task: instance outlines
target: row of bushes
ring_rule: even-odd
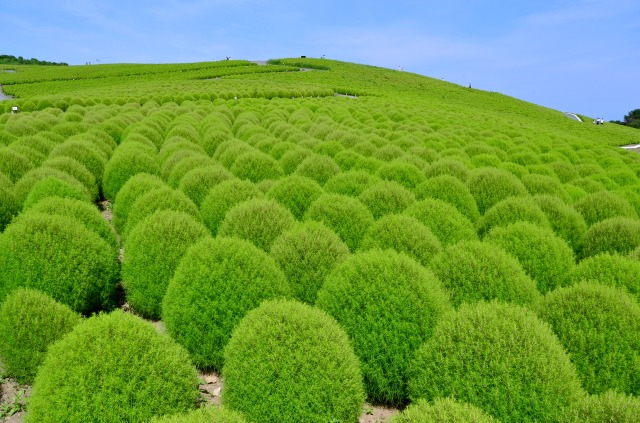
[[[255,305],[239,320],[222,349],[224,353],[222,402],[225,408],[241,412],[249,421],[356,421],[366,396],[374,402],[377,395],[395,393],[397,400],[409,396],[413,402],[395,421],[409,421],[434,412],[435,421],[577,421],[588,415],[633,422],[639,416],[638,400],[623,394],[637,394],[637,337],[640,330],[640,306],[622,291],[596,284],[582,284],[549,292],[534,310],[496,302],[465,305],[454,311],[442,307],[447,301],[438,290],[438,282],[414,261],[388,255],[384,265],[371,254],[361,254],[339,267],[322,290],[317,308],[288,300],[274,300]],[[0,353],[10,373],[29,381],[36,377],[27,421],[115,421],[126,416],[140,420],[195,408],[197,397],[195,372],[185,351],[139,318],[119,312],[95,316],[86,320],[38,291],[23,289],[14,291],[0,307]],[[382,285],[350,287],[345,278],[351,272],[364,282],[368,276],[378,275]],[[424,315],[403,301],[396,311],[407,308],[406,316],[387,312],[403,295],[414,296]],[[401,269],[402,275],[384,276],[378,272]],[[221,413],[225,411],[202,410],[192,416]],[[415,271],[428,278],[416,284]],[[401,293],[383,283],[392,279]],[[357,293],[356,301],[349,301],[349,293]],[[201,339],[210,339],[210,333],[200,334]],[[230,411],[229,418],[242,419]],[[378,302],[369,301],[374,292]],[[361,309],[366,304],[371,312]]]

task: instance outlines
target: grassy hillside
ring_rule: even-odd
[[[0,319],[24,328],[0,340],[12,354],[30,356],[37,416],[60,416],[68,406],[84,421],[99,421],[110,393],[144,399],[145,386],[193,386],[191,368],[219,373],[226,382],[221,403],[252,421],[350,421],[366,401],[401,409],[410,404],[441,404],[441,397],[501,421],[558,421],[578,415],[587,404],[603,416],[620,403],[636,404],[640,389],[640,155],[617,147],[640,142],[640,131],[618,125],[575,122],[558,111],[505,96],[406,72],[322,59],[280,59],[261,64],[240,60],[183,64],[121,64],[61,67],[0,65],[0,86],[13,99],[0,102],[0,306]],[[33,288],[85,317],[76,327],[35,316],[33,304],[22,304],[19,288]],[[98,369],[80,366],[63,345],[98,340],[107,346],[91,354]],[[144,346],[151,343],[177,350],[171,365],[185,369],[180,380]],[[178,391],[162,415],[202,406],[191,391]],[[134,420],[159,414],[140,399],[138,408],[118,402],[118,414]],[[33,333],[61,332],[52,354],[19,346],[43,344]],[[124,357],[109,339],[125,334],[133,356]],[[166,322],[167,336],[148,330],[141,317]],[[78,394],[64,374],[93,380]],[[20,377],[12,357],[4,360],[6,376]],[[130,321],[113,311],[120,308],[140,316]],[[640,419],[629,405],[629,422]],[[135,380],[122,377],[135,371]]]

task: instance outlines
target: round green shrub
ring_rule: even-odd
[[[278,179],[282,177],[284,173],[278,162],[274,158],[263,152],[259,151],[251,151],[238,156],[229,170],[237,177],[241,179],[247,179],[255,183],[268,179]]]
[[[155,175],[143,173],[139,173],[129,179],[118,192],[114,202],[112,211],[113,215],[113,225],[119,233],[123,233],[132,207],[137,199],[144,194],[158,188],[166,187],[166,183],[159,177]]]
[[[183,212],[191,216],[198,221],[200,220],[200,214],[197,207],[183,192],[166,187],[160,187],[147,192],[138,197],[133,204],[128,215],[124,232],[122,235],[124,240],[135,227],[140,222],[146,217],[160,210],[173,210]]]
[[[38,289],[78,312],[85,313],[111,306],[115,295],[118,270],[115,250],[97,234],[86,228],[84,224],[70,217],[26,212],[8,226],[0,239],[0,301],[9,293],[18,287],[24,287]]]
[[[596,223],[590,227],[584,234],[579,250],[578,257],[583,258],[590,257],[604,252],[626,254],[632,251],[640,245],[640,220],[622,217],[614,217]]]
[[[575,262],[573,251],[564,240],[555,235],[551,229],[540,227],[530,222],[518,222],[504,227],[496,227],[488,233],[484,240],[500,247],[518,259],[527,274],[534,280],[539,291],[543,294],[557,287],[566,285],[568,273],[574,268]]]
[[[355,254],[339,265],[328,275],[322,288],[318,292],[316,305],[334,317],[346,331],[360,360],[368,398],[371,402],[398,405],[407,403],[407,378],[408,362],[417,348],[430,336],[435,325],[445,312],[451,308],[448,298],[438,279],[429,271],[407,256],[391,250],[373,250]]]
[[[383,180],[378,177],[373,175],[366,171],[353,171],[353,170],[337,174],[326,182],[324,186],[325,191],[331,193],[345,195],[353,197],[357,197],[366,189]]]
[[[29,159],[20,153],[8,148],[0,148],[0,172],[8,177],[12,183],[17,182],[21,177],[34,168],[34,166]]]
[[[40,180],[33,185],[23,204],[23,210],[29,209],[40,201],[49,198],[64,198],[78,200],[89,203],[92,200],[84,190],[70,184],[54,176],[49,176]]]
[[[477,225],[478,229],[478,234],[481,238],[493,228],[507,226],[512,223],[523,221],[532,223],[540,227],[550,228],[550,224],[545,214],[531,197],[509,197],[490,207],[479,220]]]
[[[466,185],[459,179],[453,176],[444,174],[445,175],[439,175],[427,180],[416,187],[414,191],[418,200],[422,200],[428,198],[433,198],[442,200],[454,206],[472,222],[476,222],[480,216],[474,199]]]
[[[168,179],[175,166],[177,166],[184,160],[188,159],[192,159],[196,157],[203,160],[205,162],[212,162],[209,156],[201,152],[185,149],[187,150],[178,150],[174,152],[162,162],[161,170],[160,175],[166,180]],[[200,163],[197,160],[196,163]]]
[[[10,182],[6,185],[2,185],[0,180],[0,234],[4,229],[12,220],[15,215],[20,211],[20,207],[17,201],[13,192],[12,185]]]
[[[417,202],[407,208],[404,213],[417,219],[433,232],[439,240],[443,246],[456,243],[463,240],[477,240],[477,233],[471,221],[461,213],[453,206],[441,200],[431,198],[427,198]]]
[[[416,201],[413,193],[398,183],[393,181],[383,181],[365,189],[357,198],[372,212],[375,220],[389,214],[400,213],[410,205]]]
[[[634,423],[640,420],[640,399],[635,396],[628,396],[612,391],[599,395],[586,396],[576,403],[571,406],[566,408],[558,421],[560,423],[581,423],[585,422],[594,423]]]
[[[474,305],[464,305],[441,320],[435,328],[430,339],[419,348],[411,365],[409,392],[413,401],[423,398],[431,401],[439,398],[451,396],[459,401],[466,402],[503,421],[534,422],[547,422],[556,421],[562,407],[573,404],[584,395],[575,369],[558,340],[548,325],[537,318],[534,313],[523,307],[509,304],[480,302]]]
[[[151,423],[247,423],[241,413],[227,409],[226,407],[214,406],[208,406],[182,414],[180,414],[151,419]]]
[[[531,195],[548,195],[557,197],[566,203],[571,202],[571,197],[566,191],[562,183],[556,178],[547,175],[535,174],[529,174],[523,176],[521,180]]]
[[[571,206],[563,202],[560,198],[547,195],[537,195],[532,197],[535,202],[545,214],[549,223],[556,234],[566,241],[573,250],[577,252],[581,239],[588,228],[582,216]]]
[[[48,346],[71,331],[73,327],[81,321],[81,317],[68,307],[57,302],[46,295],[36,290],[20,288],[15,290],[8,295],[0,306],[0,355],[6,373],[15,378],[20,384],[31,384],[38,368],[44,359]]]
[[[61,156],[71,157],[83,165],[91,172],[95,179],[98,186],[102,186],[103,173],[108,160],[107,155],[88,140],[69,140],[54,148],[49,155],[49,159]]]
[[[125,289],[127,302],[138,313],[145,318],[159,319],[162,311],[162,302],[170,280],[181,259],[189,247],[202,238],[209,235],[207,228],[191,216],[179,211],[169,210],[160,210],[148,216],[137,225],[130,233],[124,245],[125,254],[122,264],[122,283]]]
[[[160,171],[156,157],[140,146],[136,143],[130,144],[121,144],[115,151],[113,155],[105,166],[102,186],[102,190],[105,198],[114,201],[119,191],[131,177],[139,173],[143,173],[155,175],[159,175]]]
[[[321,287],[326,277],[334,267],[344,261],[349,255],[349,250],[347,246],[336,234],[321,223],[309,221],[297,225],[280,235],[272,244],[270,254],[286,275],[292,290],[294,298],[309,304],[314,304],[317,292]]]
[[[469,173],[469,168],[462,162],[453,158],[445,157],[432,162],[430,166],[425,171],[426,178],[433,178],[442,175],[447,175],[455,177],[464,183],[468,179]]]
[[[451,295],[452,304],[457,307],[464,303],[472,304],[477,302],[494,300],[522,305],[531,305],[536,304],[540,297],[535,283],[524,271],[518,260],[497,246],[477,241],[462,241],[456,244],[446,247],[443,252],[431,261],[430,267]]]
[[[360,250],[364,251],[374,249],[392,249],[400,253],[403,253],[414,259],[424,266],[428,266],[433,257],[440,253],[441,249],[441,245],[439,241],[432,231],[415,218],[407,215],[387,215],[374,222],[368,229],[360,245]]]
[[[52,345],[36,377],[29,403],[29,411],[26,416],[25,422],[100,422],[149,421],[152,417],[187,411],[194,408],[199,397],[197,373],[189,361],[188,354],[168,337],[157,332],[152,325],[135,316],[117,310],[110,314],[101,314],[84,321],[58,342]]]
[[[306,422],[357,421],[364,403],[364,391],[358,361],[344,331],[330,316],[311,306],[293,301],[275,300],[266,302],[246,315],[238,325],[225,349],[225,363],[222,374],[225,384],[222,394],[222,405],[242,412],[249,421],[270,422]]]
[[[83,184],[67,173],[51,168],[41,166],[41,167],[34,169],[23,176],[14,186],[14,194],[19,204],[22,205],[25,201],[34,186],[40,181],[49,177],[55,177],[69,185],[79,190],[84,192],[87,198],[91,199],[89,192]]]
[[[556,289],[545,296],[538,309],[538,316],[550,325],[566,349],[578,371],[583,387],[591,394],[600,394],[609,390],[636,395],[640,392],[640,350],[640,306],[634,298],[622,290],[594,283],[583,282],[569,287]]]
[[[471,172],[467,181],[468,189],[475,200],[481,216],[489,209],[500,201],[511,196],[526,196],[527,192],[526,188],[518,178],[508,171],[492,168],[481,168],[475,169]]]
[[[99,235],[105,241],[115,249],[118,244],[116,235],[113,229],[95,206],[87,202],[68,198],[50,197],[40,201],[29,208],[29,213],[38,213],[50,215],[68,216],[83,223],[86,228]]]
[[[289,297],[291,292],[285,276],[271,257],[247,241],[235,238],[203,238],[187,250],[168,285],[162,306],[162,316],[169,334],[188,350],[196,367],[220,370],[223,364],[223,349],[230,337],[233,329],[247,312],[256,307],[264,300],[279,297]]]
[[[574,284],[584,281],[589,281],[609,286],[623,289],[636,298],[640,300],[640,262],[631,258],[616,254],[603,253],[589,257],[579,262],[569,274],[568,277],[570,284]]]
[[[390,419],[390,423],[496,423],[495,419],[488,415],[478,408],[469,404],[459,402],[451,398],[437,398],[431,403],[423,399],[421,399],[410,405],[399,414]]]
[[[356,199],[344,195],[334,194],[324,194],[315,200],[309,207],[304,217],[305,220],[314,220],[323,223],[339,235],[341,239],[345,242],[351,251],[355,251],[359,246],[362,239],[368,228],[374,221],[373,216],[366,206]]]
[[[178,189],[184,192],[198,207],[208,194],[211,188],[226,180],[232,179],[233,175],[222,166],[218,164],[196,168],[186,173],[179,182]]]
[[[198,155],[196,156],[186,157],[173,166],[169,175],[165,178],[170,187],[177,188],[183,177],[189,172],[200,167],[218,166],[221,164],[204,155]]]
[[[281,167],[286,175],[292,174],[303,161],[307,158],[313,155],[313,152],[309,149],[298,146],[285,152],[279,160]]]
[[[232,236],[247,240],[251,242],[259,248],[265,251],[269,251],[273,242],[280,234],[289,229],[295,224],[296,220],[289,210],[282,206],[272,199],[253,198],[245,201],[234,206],[227,212],[224,219],[220,224],[217,234],[220,236]]]
[[[639,218],[632,205],[624,198],[616,194],[606,191],[601,191],[590,194],[576,201],[573,206],[584,218],[588,226],[591,226],[606,219],[616,217]]]
[[[212,188],[202,202],[200,210],[202,220],[207,227],[214,236],[217,234],[219,227],[229,210],[236,205],[245,201],[255,198],[263,198],[263,193],[259,188],[249,181],[236,179],[231,179],[222,182]]]
[[[298,165],[294,174],[315,180],[321,186],[325,184],[328,180],[341,172],[341,169],[330,156],[313,154],[307,157]]]
[[[408,189],[412,190],[427,179],[424,173],[419,168],[412,164],[399,161],[394,161],[389,163],[384,164],[378,168],[376,175],[385,180],[390,181],[394,181],[407,188]]]
[[[276,180],[266,193],[267,197],[272,198],[282,205],[289,209],[296,219],[301,220],[311,203],[321,196],[324,192],[321,186],[314,180],[296,175],[292,175]]]
[[[46,160],[43,164],[43,166],[59,170],[68,174],[82,183],[89,192],[92,199],[97,199],[99,195],[98,187],[96,183],[95,178],[86,168],[86,167],[74,159],[64,156],[60,156],[55,158]]]

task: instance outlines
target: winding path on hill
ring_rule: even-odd
[[[14,97],[4,94],[4,92],[2,90],[2,85],[0,85],[0,101],[11,99]]]

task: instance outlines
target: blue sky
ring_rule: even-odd
[[[140,63],[158,63],[218,60],[226,57],[254,60],[305,55],[329,58],[405,70],[477,88],[499,92],[555,109],[611,119],[621,119],[629,111],[640,107],[640,3],[636,0],[560,0],[518,1],[446,0],[344,1],[192,0],[17,0],[3,2],[0,13],[0,27],[3,31],[0,53],[72,64],[133,62]]]

